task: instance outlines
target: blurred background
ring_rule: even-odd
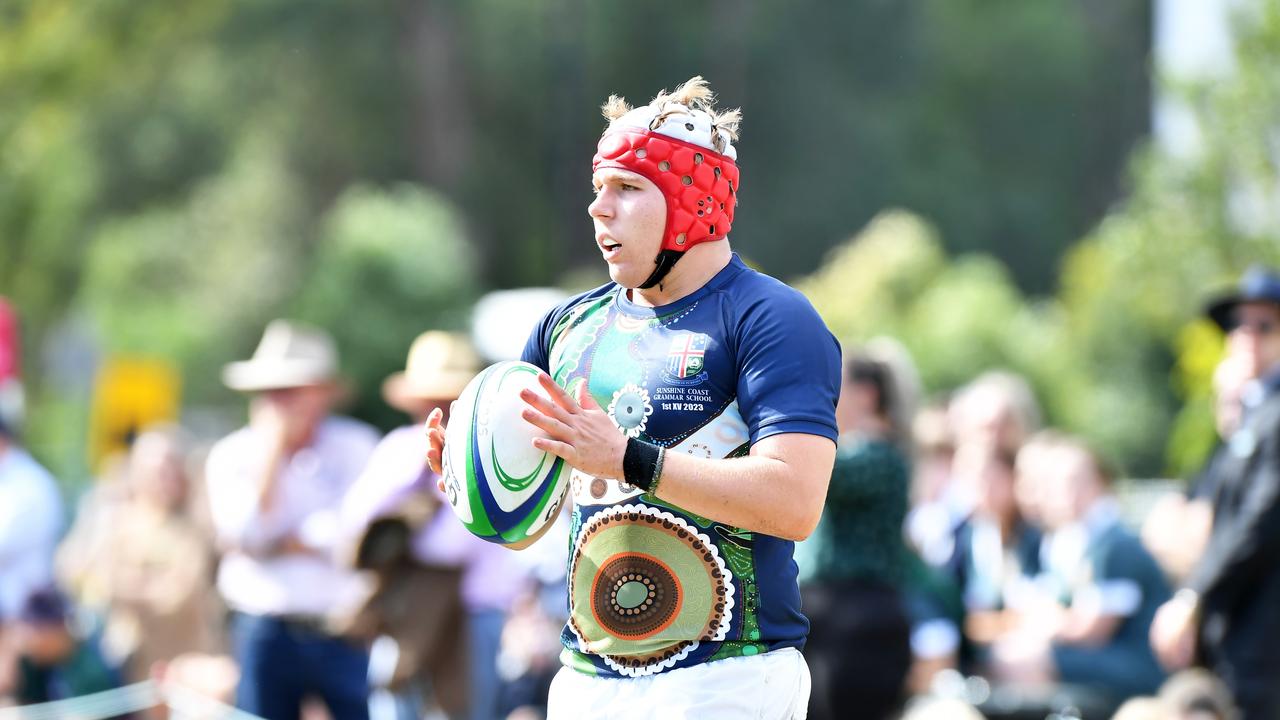
[[[603,122],[595,109],[612,92],[640,100],[698,73],[708,77],[726,105],[743,107],[743,218],[733,246],[759,268],[805,289],[842,339],[895,334],[915,353],[928,390],[946,390],[990,365],[1008,366],[1030,376],[1054,423],[1089,436],[1142,476],[1193,468],[1209,447],[1208,372],[1195,313],[1208,288],[1229,281],[1248,261],[1278,257],[1274,122],[1280,107],[1274,72],[1280,49],[1277,3],[1120,0],[1051,2],[672,2],[638,14],[624,3],[483,0],[198,2],[6,0],[0,18],[0,291],[15,304],[21,324],[28,443],[65,483],[87,479],[91,450],[130,430],[128,420],[89,423],[98,381],[121,361],[160,363],[170,412],[223,426],[222,408],[238,406],[216,378],[222,363],[248,355],[266,319],[285,315],[319,323],[338,336],[347,376],[364,391],[401,363],[410,338],[424,327],[465,327],[472,303],[490,289],[534,285],[593,286],[606,277],[589,244],[587,167]],[[361,392],[354,413],[386,428],[392,421],[374,393]]]
[[[1253,262],[1280,263],[1280,0],[1072,0],[1029,2],[974,0],[663,0],[645,4],[575,0],[194,0],[0,0],[0,293],[13,308],[0,327],[18,354],[0,370],[21,381],[24,443],[73,499],[144,426],[178,420],[198,438],[213,439],[244,423],[244,402],[218,380],[223,364],[250,356],[267,320],[287,316],[326,328],[340,346],[351,414],[386,431],[402,421],[376,391],[424,328],[471,331],[476,303],[493,291],[536,286],[578,291],[608,280],[588,232],[589,162],[604,124],[597,108],[612,92],[640,102],[699,73],[743,116],[741,209],[732,244],[752,265],[803,290],[846,344],[892,335],[913,355],[927,395],[949,392],[988,369],[1009,369],[1028,378],[1050,425],[1081,435],[1135,478],[1184,478],[1204,461],[1215,440],[1209,380],[1221,354],[1221,331],[1198,315],[1204,301]]]

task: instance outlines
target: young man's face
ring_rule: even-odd
[[[1232,314],[1233,329],[1228,333],[1228,349],[1230,354],[1238,357],[1251,366],[1253,376],[1264,375],[1280,364],[1280,305],[1264,302],[1247,302],[1239,305]]]
[[[656,258],[660,250],[666,219],[666,202],[662,193],[652,182],[640,175],[623,169],[610,167],[598,170],[592,177],[597,196],[587,209],[594,223],[596,243],[608,265],[611,279],[626,288],[638,288],[653,272]]]

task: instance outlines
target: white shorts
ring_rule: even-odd
[[[802,655],[795,648],[785,648],[758,656],[730,658],[640,678],[604,678],[588,675],[564,666],[555,676],[549,694],[548,720],[624,720],[659,717],[665,720],[805,720],[810,692],[810,674]]]

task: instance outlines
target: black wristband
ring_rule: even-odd
[[[665,450],[662,446],[650,443],[634,438],[628,438],[623,461],[624,479],[626,483],[640,488],[652,494],[656,489],[661,473]]]

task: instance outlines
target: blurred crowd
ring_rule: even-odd
[[[253,357],[224,368],[224,384],[248,397],[248,423],[225,437],[202,445],[177,426],[145,427],[78,501],[70,527],[56,481],[23,449],[14,419],[0,426],[0,708],[73,698],[138,682],[176,683],[263,718],[486,719],[540,715],[550,678],[558,668],[558,635],[566,613],[564,573],[568,528],[533,551],[514,553],[470,535],[454,518],[425,463],[426,439],[420,423],[433,408],[448,408],[482,366],[465,335],[426,331],[411,346],[405,370],[386,378],[384,400],[405,414],[406,426],[381,437],[371,426],[336,413],[348,391],[340,379],[338,350],[324,330],[281,319],[269,324]]]
[[[950,396],[922,402],[911,360],[898,344],[884,339],[845,351],[845,374],[838,418],[842,437],[822,522],[798,553],[805,610],[813,624],[806,652],[813,675],[812,719],[847,717],[849,708],[865,708],[857,717],[897,718],[907,696],[916,696],[908,716],[934,718],[1267,718],[1280,716],[1280,396],[1280,274],[1256,267],[1205,312],[1226,334],[1226,348],[1214,377],[1216,430],[1221,441],[1202,472],[1182,489],[1155,495],[1142,483],[1121,484],[1114,463],[1081,438],[1044,426],[1034,394],[1024,378],[997,370],[976,378]]]
[[[222,381],[248,398],[248,423],[209,445],[176,426],[145,427],[68,512],[55,481],[22,446],[16,418],[0,415],[0,708],[70,698],[146,680],[183,685],[265,718],[541,718],[566,612],[564,571],[568,529],[520,554],[474,538],[449,511],[425,460],[424,417],[457,398],[482,362],[464,335],[431,331],[413,341],[404,370],[385,379],[382,397],[405,416],[405,426],[386,435],[336,412],[348,391],[340,380],[338,350],[324,330],[280,319],[269,324],[252,358],[226,366]],[[1226,351],[1214,379],[1219,450],[1186,489],[1138,504],[1111,462],[1082,439],[1043,425],[1035,394],[1021,376],[993,370],[945,397],[923,398],[910,356],[888,338],[845,349],[845,377],[837,415],[842,439],[821,524],[798,549],[804,607],[812,628],[805,652],[814,681],[810,717],[915,718],[1277,718],[1280,507],[1280,276],[1257,269],[1207,312],[1227,333]]]

